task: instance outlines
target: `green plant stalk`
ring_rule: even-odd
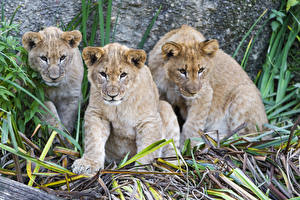
[[[155,15],[152,19],[150,24],[148,26],[144,34],[143,35],[142,39],[141,39],[140,43],[139,43],[137,48],[139,49],[143,49],[145,43],[154,24],[157,19],[157,18],[161,11],[162,7],[162,6],[161,4]]]
[[[103,0],[98,0],[98,14],[99,18],[100,34],[101,46],[102,48],[105,44],[105,39],[104,26],[104,22],[103,7]]]
[[[233,196],[237,198],[239,200],[244,200],[244,199],[231,190],[227,189],[214,189],[214,191],[228,192],[229,193]]]
[[[82,13],[81,12],[77,14],[66,26],[66,32],[67,30],[71,30],[75,29],[81,21],[81,15]],[[76,25],[77,23],[77,26]]]
[[[231,196],[224,194],[226,193],[211,190],[207,190],[207,194],[210,195],[212,195],[220,197],[226,200],[236,200],[234,198],[230,197]]]
[[[61,135],[65,137],[73,144],[74,144],[75,148],[76,146],[77,148],[80,152],[80,154],[81,156],[83,152],[81,147],[75,139],[70,135],[58,129],[57,128],[50,125],[48,125],[49,127],[57,132]]]
[[[75,139],[78,144],[79,141],[80,127],[80,120],[81,106],[81,102],[78,102],[78,106],[77,119],[76,135],[76,139]],[[76,145],[74,150],[77,151]]]
[[[297,91],[295,90],[291,92],[287,95],[279,102],[274,105],[268,109],[266,109],[266,112],[267,114],[272,113],[270,112],[274,110],[283,104],[284,103],[288,101],[293,98]]]
[[[106,27],[105,41],[105,45],[109,43],[110,43],[110,34],[111,18],[112,4],[112,0],[108,0],[108,4],[106,16],[106,24],[105,29]]]
[[[247,60],[250,53],[251,48],[253,40],[253,38],[252,36],[247,46],[246,51],[243,57],[241,64],[242,68],[245,70]]]
[[[98,12],[95,12],[94,14],[94,18],[92,27],[91,34],[89,42],[89,46],[93,46],[94,44],[96,34],[97,30],[97,28],[99,21],[98,22],[99,18],[97,15],[98,15]]]
[[[88,42],[87,44],[87,20],[88,16],[87,13],[88,11],[87,4],[86,0],[82,0],[82,14],[81,29],[82,34],[83,38],[84,46],[87,46]]]
[[[280,76],[276,98],[276,103],[283,99],[285,95],[288,84],[290,81],[291,75],[290,71],[287,70],[287,59],[288,53],[295,39],[299,32],[300,28],[299,27],[297,31],[290,32],[288,39],[283,50],[283,54],[281,57],[282,60],[281,65]]]
[[[268,10],[267,8],[259,17],[250,28],[246,34],[244,36],[239,44],[232,57],[235,58],[238,52],[246,38],[247,38],[253,29],[256,25],[267,12]]]
[[[259,86],[259,88],[262,94],[262,97],[263,99],[271,93],[273,93],[272,91],[274,84],[274,68],[271,72],[271,66],[273,61],[274,60],[276,51],[279,51],[279,45],[284,33],[284,28],[282,28],[278,31],[273,32],[270,40],[269,45],[266,61],[263,66],[263,69],[261,79]]]
[[[197,174],[200,179],[201,177],[201,175],[196,161],[194,156],[193,152],[191,152],[193,163],[193,167],[194,165]]]
[[[22,6],[19,5],[15,10],[12,15],[10,20],[9,25],[10,27],[12,24],[14,19],[17,12],[20,8]],[[9,36],[10,31],[9,29],[6,35],[7,36]]]
[[[75,16],[67,25],[66,30],[72,30],[76,28],[81,24],[82,20],[82,12],[81,12]],[[88,10],[88,15],[93,12],[93,11],[97,9],[97,6],[93,6],[92,8]]]
[[[299,105],[300,107],[300,103],[298,103],[298,105],[294,107],[289,111],[285,112],[281,112],[281,113],[274,116],[273,118],[286,117],[287,116],[294,115],[300,113],[300,109],[296,109],[298,108]]]
[[[118,169],[125,167],[127,165],[132,164],[130,163],[134,162],[139,159],[147,155],[164,146],[172,142],[174,140],[172,139],[171,139],[167,141],[164,139],[159,141],[158,141],[150,145],[144,149],[142,150],[130,159],[125,163],[117,168]]]
[[[233,170],[233,173],[243,184],[245,186],[258,196],[261,200],[269,200],[269,198],[254,184],[242,171],[238,168],[237,168]]]
[[[8,146],[1,143],[0,144],[0,148],[1,148],[12,153],[25,159],[25,160],[29,160],[46,168],[53,171],[64,174],[65,173],[69,174],[70,175],[75,175],[75,174],[64,168],[54,163],[44,161],[40,161],[40,160],[27,155]]]
[[[247,49],[243,58],[243,60],[241,64],[241,65],[243,68],[244,69],[246,68],[246,64],[247,64],[250,53],[253,47],[256,40],[259,36],[260,34],[263,30],[263,29],[270,20],[268,19],[269,20],[265,20],[265,22],[261,26],[258,31],[255,35],[255,36],[251,43],[249,47],[247,47]],[[255,84],[257,81],[258,80],[255,80]]]
[[[11,138],[12,143],[15,150],[18,151],[18,146],[14,131],[13,131],[11,119],[11,113],[9,113],[11,112],[7,113],[7,119],[9,131]]]
[[[1,6],[1,22],[4,22],[4,1],[2,1]]]
[[[45,158],[50,148],[57,133],[56,131],[53,131],[45,146],[39,159],[39,160],[43,161]],[[28,186],[32,186],[35,180],[36,176],[37,175],[32,175],[32,176],[28,184]],[[38,172],[40,168],[40,165],[37,164],[33,172],[33,174],[35,173],[39,173]]]
[[[118,194],[119,192],[120,198],[121,200],[125,200],[125,198],[121,190],[120,189],[119,187],[118,189],[119,186],[116,180],[113,180],[112,182],[112,186],[113,188],[117,188],[116,191]]]
[[[23,143],[21,138],[17,127],[16,122],[14,119],[15,118],[16,120],[16,116],[11,116],[11,124],[14,132],[13,132],[15,136],[18,146],[19,147],[23,149],[24,150],[26,150],[25,145]]]
[[[278,115],[280,113],[285,110],[286,110],[291,107],[297,104],[299,102],[296,100],[294,100],[290,102],[281,107],[268,115],[268,119],[270,119],[274,118],[274,116]]]
[[[115,37],[118,23],[120,12],[119,8],[118,10],[116,20],[114,24],[113,31],[111,39],[112,44],[115,40]]]
[[[39,105],[40,105],[49,113],[57,120],[58,120],[61,126],[64,127],[65,131],[67,129],[64,126],[56,117],[48,108],[47,105],[46,107],[44,103],[43,103],[36,97],[28,91],[19,85],[9,80],[7,80],[3,78],[0,75],[0,80],[1,80],[10,84],[19,89],[25,93],[39,103]]]

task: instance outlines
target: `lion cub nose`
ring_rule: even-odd
[[[52,66],[54,67],[51,67],[48,69],[49,73],[49,77],[53,80],[54,80],[58,79],[60,75],[59,68],[60,67]]]
[[[112,98],[113,98],[119,95],[119,91],[117,87],[111,86],[112,87],[108,87],[108,96]]]

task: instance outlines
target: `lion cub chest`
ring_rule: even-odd
[[[136,121],[137,117],[132,113],[130,109],[126,106],[118,105],[120,106],[114,107],[109,106],[106,110],[105,108],[106,113],[105,113],[107,118],[110,123],[111,127],[111,137],[119,137],[123,139],[124,140],[135,140],[136,134],[136,128],[135,130]]]

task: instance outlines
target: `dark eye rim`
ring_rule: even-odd
[[[127,76],[127,74],[128,73],[124,72],[120,74],[120,78],[123,78]]]
[[[185,69],[181,68],[183,69],[178,69],[178,71],[182,74],[186,75],[186,73],[187,73]]]
[[[60,61],[64,60],[66,57],[66,55],[63,55],[60,57]]]
[[[48,60],[46,56],[40,56],[40,57],[42,60],[47,62],[47,60]]]
[[[206,68],[202,67],[198,70],[198,74],[202,73],[205,69]]]
[[[99,72],[99,73],[102,77],[107,78],[107,74],[104,72]]]

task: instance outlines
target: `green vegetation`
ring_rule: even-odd
[[[0,34],[0,106],[0,174],[38,188],[52,188],[51,192],[59,196],[71,199],[85,197],[93,199],[103,196],[114,199],[199,199],[203,197],[209,199],[294,199],[300,195],[299,156],[300,143],[299,118],[297,122],[293,123],[300,111],[300,85],[296,81],[295,76],[299,71],[300,62],[299,57],[300,1],[282,1],[281,9],[271,11],[269,18],[264,24],[271,22],[273,32],[270,40],[265,62],[257,77],[256,82],[262,94],[270,124],[266,125],[270,130],[260,133],[253,133],[240,137],[234,133],[239,131],[244,126],[239,127],[231,136],[220,141],[216,141],[209,137],[209,133],[199,133],[199,138],[190,138],[199,142],[197,148],[191,149],[187,140],[181,154],[176,151],[176,157],[168,158],[158,158],[149,165],[135,166],[131,164],[151,152],[165,145],[172,144],[172,140],[161,140],[151,145],[131,158],[127,156],[117,165],[112,163],[93,177],[73,174],[69,169],[74,160],[82,154],[83,138],[82,119],[89,95],[86,71],[82,89],[84,99],[82,104],[79,108],[76,133],[74,138],[59,130],[47,134],[48,126],[39,120],[38,113],[46,111],[41,110],[44,99],[43,86],[37,74],[28,67],[26,51],[21,46],[19,39],[9,33],[18,31],[18,26],[13,23],[13,16],[8,22],[5,18],[2,4]],[[82,0],[82,11],[68,24],[61,23],[61,29],[66,30],[80,29],[83,35],[83,47],[90,45],[94,47],[97,36],[102,46],[114,41],[118,23],[118,13],[115,22],[111,23],[112,1],[98,0],[95,4],[89,0]],[[74,150],[53,145],[53,140],[58,134],[68,138],[74,146]],[[150,31],[160,12],[161,6],[155,10],[153,17],[137,48],[143,48]],[[244,68],[258,33],[251,39],[242,62]],[[235,54],[236,55],[243,43],[257,24],[267,12],[264,12],[249,30],[241,42]],[[87,32],[87,21],[92,19],[92,25],[91,32]],[[41,129],[45,132],[41,136],[37,136],[37,131]],[[270,139],[262,141],[265,136]]]

